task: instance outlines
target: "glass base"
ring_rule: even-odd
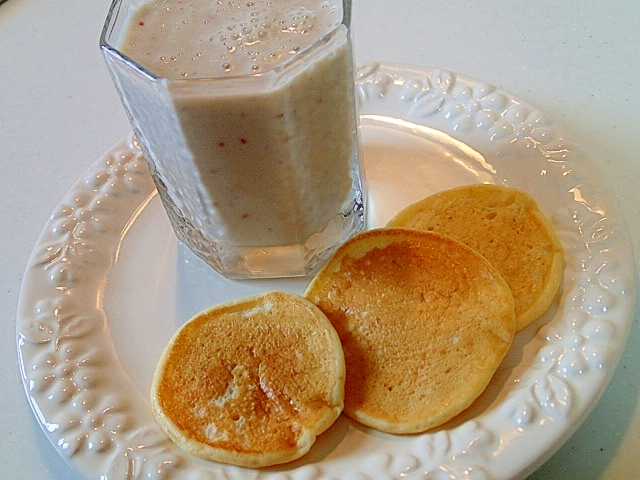
[[[290,277],[305,276],[311,274],[327,256],[307,250],[303,245],[291,245],[289,246],[253,247],[234,247],[229,255],[224,255],[220,258],[213,260],[213,267],[226,277],[237,279]],[[207,263],[212,264],[205,255],[200,255]]]
[[[208,241],[186,224],[184,219],[169,210],[169,218],[179,239],[209,265],[225,277],[232,279],[246,279],[296,277],[311,275],[318,270],[342,243],[365,228],[366,222],[364,204],[358,200],[353,202],[349,210],[334,217],[322,231],[311,236],[303,244],[247,247]]]

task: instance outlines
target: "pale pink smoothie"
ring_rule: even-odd
[[[167,130],[166,150],[185,143],[189,150],[156,162],[157,173],[168,180],[168,195],[176,199],[178,209],[201,211],[202,223],[196,229],[209,229],[217,242],[250,247],[293,245],[311,242],[324,232],[341,228],[342,213],[353,208],[353,192],[358,173],[352,54],[346,31],[341,33],[342,2],[316,0],[242,1],[166,0],[149,2],[132,13],[118,49],[154,75],[171,79],[228,79],[227,83],[203,95],[187,85],[178,85],[171,90],[173,105],[147,109],[137,114],[148,127]],[[257,85],[263,74],[273,75],[273,81],[256,89],[247,88],[247,74],[255,74]],[[292,68],[282,68],[293,56],[310,57]],[[326,37],[326,44],[307,53],[304,49]],[[242,88],[232,77],[244,75]],[[177,118],[178,125],[167,125],[171,118]],[[174,109],[170,115],[161,109]],[[179,168],[169,162],[181,162]]]

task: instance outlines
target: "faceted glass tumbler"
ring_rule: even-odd
[[[259,278],[309,275],[318,269],[340,244],[365,227],[364,180],[359,149],[358,126],[350,20],[350,1],[337,2],[342,18],[326,35],[277,64],[256,73],[174,78],[154,74],[154,67],[135,59],[122,48],[132,13],[145,1],[115,0],[111,7],[99,42],[107,66],[148,164],[158,192],[177,237],[214,269],[229,278]]]

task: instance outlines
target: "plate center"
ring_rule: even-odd
[[[495,183],[495,171],[481,154],[467,145],[438,130],[392,117],[373,115],[362,115],[361,120],[361,132],[367,182],[369,190],[369,224],[371,228],[384,226],[391,218],[403,208],[431,194],[458,186],[475,183]]]

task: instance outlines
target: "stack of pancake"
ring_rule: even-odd
[[[158,364],[151,394],[154,415],[173,440],[189,452],[213,460],[256,468],[290,461],[306,454],[319,434],[326,430],[342,412],[360,423],[387,433],[402,434],[423,432],[446,423],[471,405],[484,391],[509,350],[516,332],[530,324],[549,308],[559,288],[562,276],[563,250],[551,226],[530,196],[517,189],[487,185],[473,185],[438,193],[404,209],[386,227],[359,234],[342,245],[311,282],[304,297],[276,292],[217,306],[196,316],[175,333]]]

